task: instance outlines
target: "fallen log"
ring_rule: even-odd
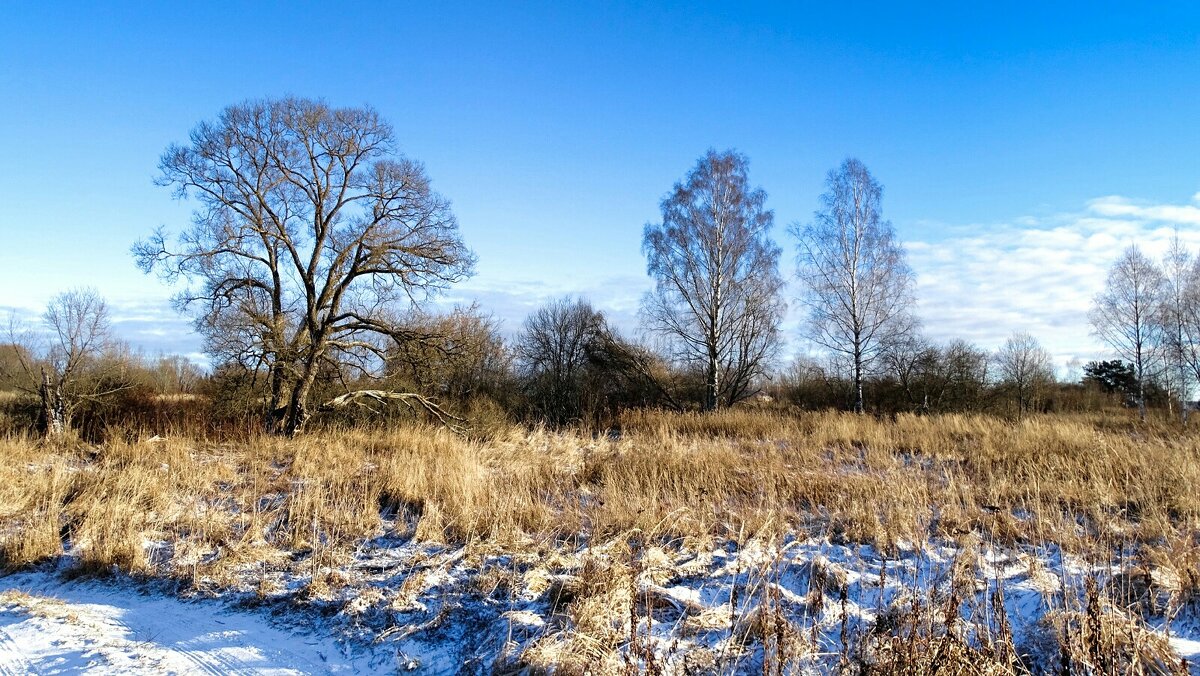
[[[399,401],[418,413],[424,412],[452,431],[460,434],[465,432],[464,419],[449,413],[431,399],[417,393],[399,392],[383,390],[356,390],[338,396],[320,405],[316,411],[325,412],[342,409],[352,404],[366,406],[368,402],[386,404],[392,401]]]

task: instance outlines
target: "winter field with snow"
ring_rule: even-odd
[[[596,673],[730,674],[743,673],[968,673],[1187,674],[1200,662],[1200,440],[1190,434],[1098,418],[1047,416],[1016,422],[969,416],[875,418],[836,414],[779,414],[740,411],[702,416],[632,413],[609,435],[502,427],[463,436],[428,426],[319,431],[297,440],[265,437],[217,441],[177,438],[51,448],[14,437],[0,442],[7,461],[0,470],[0,673]]]

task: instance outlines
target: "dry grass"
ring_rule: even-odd
[[[436,428],[331,431],[292,441],[266,437],[225,444],[176,439],[153,443],[115,442],[91,451],[45,448],[17,436],[0,441],[0,553],[8,567],[58,554],[63,531],[88,563],[140,570],[145,540],[178,542],[232,552],[261,543],[288,549],[339,549],[380,534],[389,515],[398,534],[447,543],[586,537],[597,543],[636,529],[652,540],[738,538],[772,532],[824,532],[848,541],[869,543],[883,548],[975,532],[1007,542],[1054,542],[1076,552],[1103,542],[1156,543],[1160,565],[1178,561],[1181,579],[1194,588],[1199,544],[1189,537],[1200,525],[1200,445],[1195,437],[1104,429],[1083,418],[1034,418],[1015,424],[983,416],[901,417],[892,422],[839,414],[781,415],[733,412],[706,416],[676,416],[646,412],[627,415],[619,438],[507,428],[485,440],[466,439]]]
[[[218,586],[248,565],[310,567],[312,596],[321,597],[340,584],[334,571],[367,539],[390,535],[497,551],[536,548],[542,558],[561,550],[617,548],[578,571],[576,587],[558,590],[565,625],[524,650],[522,664],[558,664],[566,671],[614,667],[618,648],[636,645],[636,622],[630,580],[650,574],[620,550],[629,542],[700,549],[714,542],[801,533],[871,544],[886,552],[971,533],[1002,544],[1055,543],[1067,550],[1104,559],[1116,549],[1136,551],[1145,580],[1132,573],[1118,593],[1169,615],[1200,596],[1200,441],[1197,436],[1086,417],[1035,417],[1016,423],[983,416],[898,417],[894,421],[834,413],[785,414],[734,411],[705,416],[636,412],[621,419],[620,434],[605,437],[503,426],[478,439],[428,427],[328,430],[295,440],[262,437],[224,443],[174,438],[150,443],[117,441],[98,448],[49,448],[18,436],[0,440],[0,565],[11,569],[58,557],[68,547],[81,570],[165,574]],[[805,651],[799,633],[768,614],[742,617],[744,633],[792,660]],[[950,672],[977,659],[952,633],[922,638],[929,644],[912,655],[943,655]],[[875,661],[894,669],[898,653],[888,641],[875,646]],[[492,590],[514,581],[497,578]]]

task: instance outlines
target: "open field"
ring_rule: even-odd
[[[812,670],[863,673],[1021,673],[1066,668],[1075,673],[1185,673],[1200,636],[1200,437],[1098,417],[1033,417],[1018,423],[972,416],[874,418],[832,413],[791,415],[736,411],[702,416],[631,413],[607,436],[504,426],[466,437],[431,427],[324,430],[296,439],[260,437],[237,440],[172,439],[53,448],[15,436],[0,441],[0,561],[7,568],[80,576],[120,571],[176,595],[223,598],[318,618],[358,646],[364,662],[384,670],[407,665],[428,671],[602,673],[783,673]]]

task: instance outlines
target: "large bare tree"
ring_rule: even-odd
[[[747,157],[733,151],[718,152],[711,149],[661,203],[662,221],[645,225],[643,244],[649,274],[656,280],[655,288],[644,297],[642,312],[651,329],[669,339],[679,359],[703,367],[706,379],[705,410],[711,410],[737,402],[753,393],[754,381],[763,374],[778,345],[778,327],[786,308],[781,296],[783,282],[778,270],[780,249],[769,236],[774,214],[765,207],[766,193],[749,182]]]
[[[895,237],[891,223],[883,219],[881,208],[882,188],[860,160],[850,158],[828,173],[825,192],[820,198],[821,207],[807,226],[792,226],[791,232],[799,239],[799,277],[804,289],[804,299],[811,312],[810,337],[818,344],[847,359],[852,370],[855,412],[864,412],[863,382],[886,347],[912,331],[917,323],[910,310],[914,300],[914,276],[906,261],[904,250]]]
[[[1147,379],[1155,374],[1160,360],[1161,330],[1160,313],[1164,295],[1164,280],[1162,272],[1135,244],[1124,251],[1111,268],[1103,291],[1095,297],[1089,317],[1095,334],[1107,343],[1118,355],[1133,365],[1137,388],[1137,400],[1140,418],[1145,421],[1146,413],[1145,391]]]
[[[141,268],[190,283],[176,298],[178,306],[194,313],[196,325],[216,361],[236,361],[266,374],[269,387],[268,430],[296,435],[310,416],[309,401],[319,370],[347,358],[360,365],[387,358],[387,341],[420,340],[395,319],[442,288],[471,274],[473,255],[463,244],[448,201],[432,190],[422,165],[400,154],[392,128],[371,108],[336,108],[315,100],[287,98],[247,102],[224,109],[215,121],[199,123],[186,144],[170,146],[161,158],[159,183],[199,202],[192,223],[172,245],[161,230],[133,248]]]

